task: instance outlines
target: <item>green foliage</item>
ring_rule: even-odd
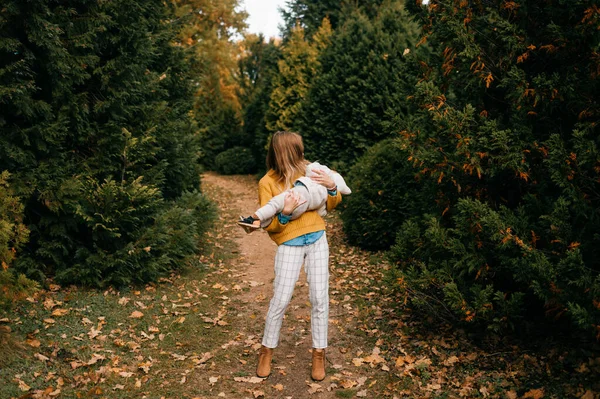
[[[125,284],[131,281],[146,281],[179,264],[192,247],[184,241],[172,243],[167,235],[175,231],[165,220],[170,204],[185,192],[195,190],[199,185],[197,161],[200,152],[195,123],[190,112],[193,106],[193,86],[190,71],[194,58],[180,45],[174,44],[181,28],[172,7],[159,0],[102,2],[96,0],[53,2],[45,0],[26,1],[4,1],[0,31],[0,169],[10,171],[14,177],[12,187],[24,204],[25,223],[31,232],[29,244],[20,252],[15,268],[37,278],[55,274],[60,281],[94,285]],[[189,237],[195,236],[190,224]]]
[[[243,134],[249,141],[249,145],[255,159],[265,159],[267,144],[270,133],[266,127],[266,115],[274,85],[275,76],[278,71],[278,62],[281,56],[281,47],[272,40],[265,44],[263,35],[246,35],[244,43],[244,52],[239,62],[238,84],[240,88],[240,99],[242,104],[243,122]]]
[[[285,6],[281,11],[284,21],[283,32],[283,37],[287,40],[292,34],[293,29],[297,26],[302,27],[306,32],[307,37],[311,38],[318,30],[324,18],[330,20],[333,29],[337,29],[337,27],[342,25],[346,17],[354,10],[359,9],[367,15],[371,16],[376,15],[378,6],[384,1],[378,0],[363,0],[351,2],[346,2],[338,0],[287,0]]]
[[[422,212],[422,205],[427,204],[427,196],[434,194],[433,190],[426,191],[420,182],[415,180],[415,172],[408,160],[408,156],[395,141],[389,139],[380,142],[369,149],[365,155],[359,159],[351,169],[347,179],[353,191],[352,195],[344,198],[342,218],[346,235],[350,242],[355,245],[374,250],[387,249],[396,242],[396,234],[401,224],[407,219]],[[421,197],[425,201],[414,201]]]
[[[249,138],[245,136],[242,127],[242,116],[236,79],[237,63],[241,47],[233,38],[237,35],[241,35],[246,27],[245,19],[247,15],[241,7],[240,0],[173,0],[176,18],[174,22],[182,25],[177,38],[177,44],[194,54],[189,63],[192,80],[189,87],[194,89],[194,106],[191,113],[198,128],[198,138],[202,145],[199,161],[204,167],[209,168],[213,165],[216,155],[232,146],[249,144]]]
[[[70,234],[73,253],[71,262],[61,259],[55,260],[56,264],[65,265],[55,270],[57,281],[67,284],[76,283],[102,287],[108,285],[120,286],[151,281],[182,265],[187,257],[197,252],[200,239],[199,235],[209,224],[213,212],[206,199],[198,193],[184,193],[179,200],[164,202],[157,188],[142,184],[142,178],[129,183],[120,183],[110,180],[101,183],[91,180],[81,182],[73,196],[65,201],[65,212],[74,215],[79,239]],[[45,256],[59,256],[49,253]],[[46,251],[45,246],[38,251]]]
[[[251,150],[243,147],[234,147],[221,153],[216,157],[215,164],[215,170],[220,173],[225,175],[240,174],[248,174],[256,172],[256,163]]]
[[[10,187],[8,181],[11,175],[6,171],[0,172],[0,264],[2,269],[6,270],[14,260],[16,252],[28,241],[29,231],[23,223],[23,206],[17,197],[15,197]]]
[[[22,300],[39,288],[38,283],[29,279],[23,274],[18,274],[11,270],[0,270],[0,309],[11,309]]]
[[[0,308],[5,308],[9,307],[33,291],[37,287],[36,283],[28,279],[23,274],[15,274],[10,267],[14,260],[18,251],[28,240],[29,231],[23,223],[23,206],[18,199],[13,194],[8,181],[10,177],[8,172],[4,171],[0,173]]]
[[[303,28],[297,27],[292,30],[290,40],[282,47],[282,59],[278,61],[278,73],[274,79],[269,108],[265,117],[267,129],[272,132],[279,131],[295,131],[299,112],[307,93],[314,78],[319,72],[320,66],[318,59],[319,53],[328,46],[331,33],[331,26],[328,19],[324,19],[321,26],[310,43],[305,37]]]
[[[501,4],[478,2],[472,5],[434,2],[428,7],[408,5],[423,23],[423,31],[433,51],[432,57],[421,65],[421,77],[411,100],[418,106],[411,125],[404,125],[399,144],[407,150],[423,186],[436,187],[436,194],[428,199],[438,208],[404,222],[398,232],[391,256],[405,274],[405,284],[420,293],[415,298],[436,298],[459,319],[498,330],[532,317],[569,318],[580,328],[600,332],[600,250],[597,244],[600,234],[600,156],[598,152],[597,118],[600,112],[595,93],[599,92],[597,16],[587,1],[536,3],[512,0]]]
[[[390,128],[390,121],[406,119],[407,111],[406,97],[416,81],[415,76],[408,73],[408,67],[415,62],[413,55],[417,29],[404,11],[401,3],[393,2],[382,7],[375,18],[371,19],[359,12],[354,12],[333,34],[330,45],[324,50],[320,60],[323,70],[317,77],[311,87],[299,118],[300,131],[305,138],[308,159],[325,160],[341,171],[345,171],[373,144],[397,132],[397,127]]]

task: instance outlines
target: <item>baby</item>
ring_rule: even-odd
[[[306,175],[296,180],[292,188],[274,197],[266,204],[255,212],[254,215],[246,217],[241,216],[238,225],[242,226],[247,233],[269,225],[273,217],[283,211],[284,205],[284,201],[286,194],[290,191],[297,194],[301,200],[300,204],[293,211],[290,218],[292,220],[296,219],[305,212],[315,210],[322,216],[327,215],[326,206],[328,193],[325,187],[314,182],[310,177],[315,175],[314,170],[321,170],[326,172],[334,181],[340,193],[346,195],[351,194],[351,191],[340,174],[317,162],[314,162],[307,165],[306,170]]]

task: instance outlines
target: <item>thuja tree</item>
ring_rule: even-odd
[[[417,28],[410,20],[401,2],[392,2],[382,7],[375,18],[371,19],[357,11],[332,35],[331,44],[324,50],[320,59],[322,71],[313,82],[301,112],[299,124],[306,143],[308,157],[330,163],[343,171],[353,164],[370,146],[396,132],[398,127],[391,128],[390,122],[399,119],[405,119],[407,112],[406,98],[417,80],[409,67],[414,63],[411,52],[416,42]]]
[[[238,88],[235,76],[240,47],[233,37],[241,34],[246,27],[245,20],[247,14],[241,10],[239,0],[174,0],[178,23],[183,26],[177,38],[178,45],[188,49],[196,55],[190,64],[195,92],[195,101],[192,115],[198,126],[198,134],[201,145],[200,163],[207,168],[213,169],[216,156],[221,152],[236,145],[247,145],[247,140],[243,135],[241,119],[241,106],[238,96]]]
[[[15,267],[37,277],[53,274],[60,281],[94,285],[117,284],[149,280],[179,265],[197,246],[197,234],[204,222],[194,218],[207,209],[206,201],[198,194],[181,194],[199,186],[196,164],[198,149],[193,133],[193,125],[188,115],[193,103],[186,57],[181,47],[173,46],[177,21],[162,1],[136,1],[104,2],[95,0],[54,2],[45,0],[9,1],[3,3],[0,31],[0,168],[12,172],[14,193],[23,199],[25,221],[31,233],[29,242],[17,260]]]
[[[289,39],[293,30],[296,26],[301,26],[305,31],[307,37],[310,38],[317,32],[324,18],[329,20],[334,30],[341,26],[346,17],[353,11],[359,9],[367,15],[372,16],[376,15],[378,6],[384,1],[380,0],[360,0],[356,1],[334,0],[287,0],[285,6],[280,10],[284,21],[283,28],[283,36],[285,40]]]
[[[15,259],[18,252],[27,241],[29,232],[27,228],[23,223],[23,205],[20,203],[19,198],[15,197],[10,186],[9,181],[10,176],[8,172],[4,171],[0,173],[0,308],[11,306],[16,300],[21,299],[31,291],[37,285],[22,274],[15,273],[11,266]]]
[[[433,199],[439,211],[407,220],[399,230],[393,257],[404,272],[406,288],[415,293],[414,299],[424,298],[423,294],[439,296],[459,319],[498,328],[517,321],[526,315],[544,314],[552,318],[569,318],[582,328],[600,332],[600,166],[598,124],[600,110],[598,102],[600,65],[598,24],[600,17],[598,8],[589,1],[432,1],[426,8],[410,3],[411,9],[423,24],[423,37],[436,51],[431,61],[424,63],[422,79],[417,86],[414,101],[420,108],[420,126],[403,130],[401,143],[421,180],[439,187]]]
[[[321,26],[311,41],[305,39],[304,30],[300,25],[293,29],[289,41],[282,47],[282,56],[278,63],[278,73],[274,76],[273,87],[270,98],[269,108],[265,116],[267,129],[273,132],[280,130],[296,130],[298,123],[298,115],[311,85],[320,68],[319,55],[328,45],[331,34],[331,25],[326,17]]]
[[[265,159],[267,141],[269,136],[269,132],[266,126],[266,115],[269,108],[269,104],[274,85],[275,77],[278,72],[278,62],[281,57],[281,47],[271,38],[267,44],[262,35],[255,35],[249,34],[244,39],[242,55],[238,62],[239,71],[237,75],[240,101],[242,105],[243,125],[243,135],[249,142],[249,146],[253,157],[257,162],[258,167],[263,169],[266,167],[259,161]]]

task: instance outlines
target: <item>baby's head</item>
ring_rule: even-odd
[[[344,195],[348,195],[352,192],[341,175],[337,172],[333,171],[326,166],[322,165],[317,162],[312,162],[306,166],[306,176],[310,177],[315,175],[314,170],[322,170],[326,172],[333,179],[337,186],[339,191]]]
[[[313,162],[306,165],[306,169],[305,173],[306,177],[310,177],[315,176],[314,170],[325,170],[325,167],[317,162]]]

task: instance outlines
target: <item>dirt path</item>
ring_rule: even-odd
[[[236,386],[225,383],[220,388],[221,397],[252,397],[295,398],[313,397],[318,398],[335,398],[340,382],[347,387],[364,387],[368,377],[359,377],[358,381],[349,382],[348,378],[353,376],[352,354],[348,353],[347,338],[339,326],[344,323],[335,317],[345,313],[352,314],[352,306],[347,303],[351,298],[347,295],[339,301],[340,292],[332,285],[329,340],[330,347],[327,353],[327,379],[317,384],[310,379],[311,341],[310,328],[310,307],[306,274],[302,271],[282,328],[280,345],[275,352],[272,375],[264,381],[253,378],[256,365],[255,351],[259,348],[265,317],[272,291],[273,274],[273,263],[276,246],[264,231],[247,234],[235,225],[236,215],[247,215],[257,208],[256,181],[248,177],[240,176],[227,177],[207,173],[203,178],[203,190],[220,204],[221,221],[230,233],[229,238],[235,240],[239,253],[231,262],[232,276],[239,294],[234,299],[235,307],[239,306],[237,316],[239,323],[238,337],[243,337],[246,343],[252,343],[251,350],[237,354],[248,358],[236,368],[227,371],[238,385],[246,379],[245,396],[230,395],[237,391]],[[339,277],[332,266],[332,281]],[[354,392],[348,392],[349,397],[354,396]],[[224,375],[227,370],[221,370]]]

